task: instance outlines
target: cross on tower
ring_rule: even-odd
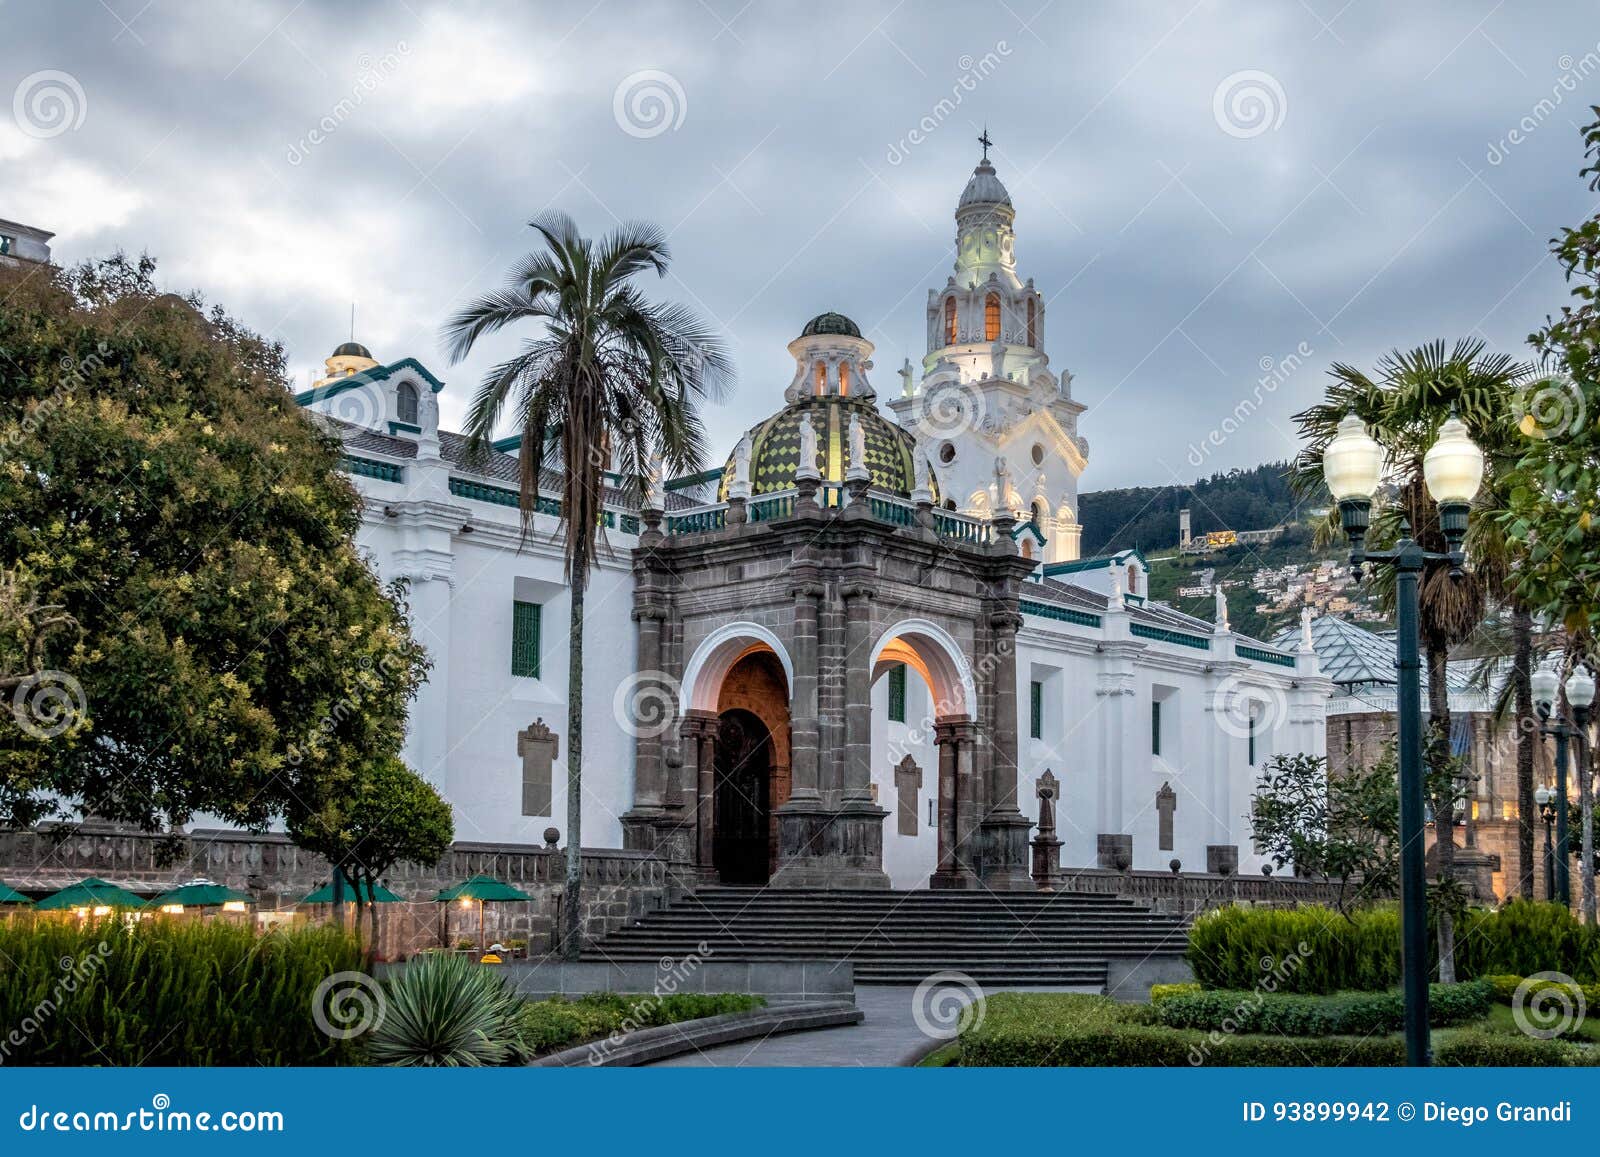
[[[992,142],[988,136],[986,125],[982,133],[978,139],[983,148],[983,161],[988,162],[988,151],[992,144]]]

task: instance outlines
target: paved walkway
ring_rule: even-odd
[[[790,1034],[736,1043],[682,1055],[657,1063],[665,1067],[884,1067],[910,1063],[947,1038],[934,1038],[920,1026],[915,1003],[917,988],[868,986],[856,988],[856,1003],[866,1016],[862,1024]],[[921,1019],[933,1025],[954,1023],[953,1005],[936,1003],[931,1007],[925,999]],[[937,1002],[944,993],[967,1004],[965,992],[947,988],[934,997]],[[1027,989],[1031,991],[1089,991],[1081,989]]]

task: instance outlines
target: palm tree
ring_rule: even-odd
[[[1484,501],[1493,501],[1495,472],[1506,469],[1522,451],[1522,439],[1512,419],[1514,390],[1532,375],[1534,367],[1501,354],[1488,354],[1482,340],[1461,339],[1448,349],[1442,340],[1407,351],[1395,349],[1378,360],[1375,377],[1342,362],[1332,365],[1324,401],[1294,416],[1307,443],[1290,470],[1296,491],[1312,499],[1326,495],[1321,456],[1342,417],[1354,411],[1389,450],[1388,472],[1393,492],[1374,509],[1368,541],[1376,548],[1394,543],[1405,525],[1424,549],[1441,554],[1446,548],[1436,506],[1426,494],[1421,462],[1449,413],[1457,412],[1485,454],[1489,487]],[[1450,759],[1450,721],[1447,664],[1450,649],[1470,637],[1481,621],[1490,598],[1499,588],[1492,559],[1489,566],[1453,579],[1446,563],[1428,563],[1419,581],[1420,639],[1427,663],[1430,728],[1426,756],[1437,771]],[[1455,794],[1444,788],[1434,795],[1437,868],[1441,880],[1453,880]],[[1440,980],[1454,981],[1453,923],[1447,911],[1439,912]],[[1373,584],[1385,609],[1394,613],[1394,571],[1379,567]],[[1337,513],[1330,512],[1326,534],[1337,528]],[[1448,783],[1448,776],[1435,775],[1435,783]]]
[[[509,404],[521,438],[519,502],[524,539],[529,537],[546,466],[561,470],[551,489],[559,491],[570,607],[567,773],[567,849],[563,952],[571,960],[581,951],[581,809],[584,599],[590,572],[601,546],[607,469],[619,476],[624,500],[638,502],[654,467],[681,473],[699,470],[705,441],[697,410],[700,403],[718,398],[731,378],[731,360],[719,337],[689,308],[647,301],[633,279],[645,271],[665,276],[670,256],[663,232],[648,223],[623,223],[598,242],[582,236],[569,216],[551,211],[530,222],[544,244],[513,268],[506,288],[473,301],[447,322],[443,333],[452,364],[464,358],[481,338],[526,321],[539,327],[515,355],[490,370],[477,390],[468,416],[469,454],[485,454],[496,424]]]

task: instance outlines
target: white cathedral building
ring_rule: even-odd
[[[797,368],[786,389],[771,387],[776,414],[748,432],[720,470],[666,482],[652,510],[611,503],[587,601],[583,829],[586,846],[652,848],[694,864],[702,881],[803,886],[1028,887],[1026,843],[1041,781],[1060,785],[1055,808],[1062,865],[1257,871],[1246,819],[1253,784],[1274,753],[1324,753],[1324,702],[1331,691],[1308,640],[1284,650],[1230,631],[1224,603],[1209,623],[1147,599],[1146,562],[1136,550],[1082,559],[1077,484],[1089,458],[1069,372],[1050,368],[1045,298],[1017,272],[1013,202],[985,155],[957,201],[955,268],[927,297],[927,352],[918,374],[908,362],[883,414],[871,379],[873,345],[840,313],[813,318],[789,347]],[[568,599],[555,500],[546,498],[529,541],[520,536],[515,438],[470,466],[464,436],[439,429],[440,379],[415,357],[383,362],[352,342],[328,357],[326,376],[297,400],[334,423],[365,506],[359,540],[383,580],[406,580],[415,630],[435,662],[412,710],[405,757],[454,804],[458,841],[535,845],[564,817]]]

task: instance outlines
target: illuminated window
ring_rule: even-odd
[[[1031,347],[1037,347],[1036,312],[1036,303],[1031,297],[1027,303],[1026,325],[1027,329],[1027,344]]]
[[[1134,565],[1129,564],[1126,569],[1127,593],[1135,595],[1139,594],[1137,586],[1138,572]]]
[[[850,383],[850,375],[848,365],[841,363],[838,369],[839,383],[839,392],[841,396],[848,395]]]
[[[945,305],[945,345],[955,344],[957,337],[957,317],[956,304],[954,298],[947,298]]]
[[[819,361],[815,367],[815,394],[822,397],[826,391],[826,369],[824,363]]]
[[[1001,330],[1001,323],[1000,300],[997,294],[992,293],[986,298],[985,309],[985,340],[991,342],[999,338]]]

